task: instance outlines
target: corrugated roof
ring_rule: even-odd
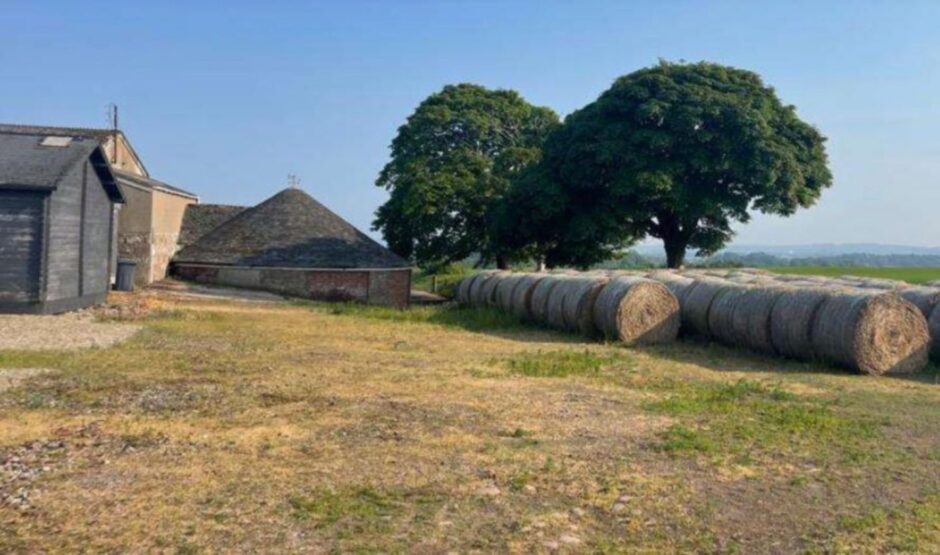
[[[180,246],[184,247],[194,243],[207,234],[246,209],[246,207],[242,206],[211,204],[190,204],[185,209],[179,240]]]
[[[238,214],[191,245],[182,249],[173,259],[178,262],[243,266],[307,268],[403,268],[411,266],[408,262],[379,244],[299,189],[285,189],[262,203]]]
[[[198,200],[198,195],[184,190],[149,177],[145,177],[120,170],[114,169],[115,176],[119,183],[128,183],[154,190],[161,190],[168,193],[175,194]]]

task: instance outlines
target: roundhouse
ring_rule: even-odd
[[[355,301],[406,308],[409,301],[411,281],[411,265],[370,238],[300,189],[288,188],[256,206],[219,217],[222,223],[180,250],[173,259],[174,276],[190,281],[272,291],[291,296],[328,301]]]

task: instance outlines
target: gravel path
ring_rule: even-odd
[[[115,323],[100,323],[92,321],[90,316],[73,313],[53,316],[17,315],[0,315],[0,350],[67,350],[91,347],[107,347],[125,340],[141,329],[141,326]]]
[[[9,368],[7,369],[0,369],[0,393],[1,393],[18,385],[22,382],[32,377],[44,374],[56,372],[56,370],[47,368]]]

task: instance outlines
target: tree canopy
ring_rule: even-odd
[[[673,267],[681,266],[687,248],[696,248],[702,256],[716,252],[733,236],[732,221],[749,222],[750,210],[786,216],[813,204],[832,180],[824,147],[825,138],[812,126],[800,120],[793,106],[784,105],[756,73],[710,63],[663,63],[621,77],[594,102],[568,116],[545,142],[541,162],[518,175],[494,224],[504,245],[538,251],[551,263],[583,266],[609,258],[612,252],[649,235],[664,240],[668,264]],[[513,227],[524,230],[524,238],[507,233]]]
[[[502,258],[490,236],[488,213],[508,188],[512,176],[540,158],[542,144],[549,131],[558,124],[558,116],[550,109],[530,105],[514,90],[491,90],[472,84],[448,85],[424,100],[399,130],[391,146],[391,159],[381,172],[375,184],[390,191],[390,199],[378,209],[373,227],[381,232],[391,250],[422,265],[434,265],[461,260],[477,252],[487,259]]]

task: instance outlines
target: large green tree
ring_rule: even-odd
[[[542,162],[517,181],[507,198],[533,200],[544,194],[545,202],[532,212],[504,206],[500,222],[514,221],[529,228],[530,241],[540,244],[549,260],[580,265],[603,260],[613,251],[648,235],[664,241],[668,266],[682,266],[687,248],[697,249],[702,256],[716,252],[733,237],[732,222],[749,222],[751,211],[788,216],[800,208],[812,206],[832,180],[824,147],[825,138],[812,126],[800,120],[793,106],[784,105],[756,73],[710,63],[661,63],[620,78],[594,102],[568,116],[563,124],[544,144]]]
[[[377,210],[374,228],[380,230],[392,250],[423,265],[433,265],[462,260],[475,253],[505,265],[503,253],[492,240],[487,222],[489,212],[506,191],[512,176],[539,159],[541,146],[549,131],[559,124],[557,115],[549,109],[530,105],[514,90],[491,90],[472,84],[449,85],[424,100],[399,130],[391,146],[391,159],[381,172],[375,184],[390,191],[390,199]]]

